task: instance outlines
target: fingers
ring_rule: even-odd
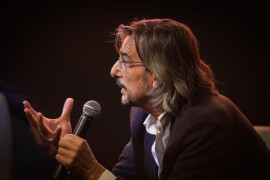
[[[75,177],[79,177],[83,179],[89,179],[89,173],[93,179],[98,179],[105,170],[105,168],[99,164],[97,160],[95,158],[87,142],[82,138],[73,134],[66,134],[59,142],[59,146],[58,153],[55,158],[60,163],[71,173],[71,175]]]
[[[58,125],[54,132],[44,123],[44,121],[42,113],[37,113],[37,117],[38,127],[39,132],[43,135],[44,138],[57,147],[58,142],[59,142],[62,130],[62,129],[61,125]]]
[[[83,145],[81,144],[85,144],[83,143],[87,144],[86,140],[76,135],[72,134],[66,134],[64,137],[65,139],[73,143],[75,145],[73,146],[79,147]]]
[[[67,98],[64,104],[61,117],[63,117],[63,118],[68,120],[70,116],[73,106],[74,100],[71,98]]]
[[[74,164],[75,159],[79,160],[78,159],[82,154],[82,152],[80,152],[81,146],[85,140],[73,134],[67,134],[62,138],[60,139],[59,144],[58,153],[55,158],[59,162],[63,165],[67,167],[69,167],[73,164]],[[82,143],[77,143],[80,142]],[[81,145],[78,145],[79,144]]]
[[[33,126],[34,128],[38,128],[37,120],[35,116],[33,116],[33,115],[29,109],[24,109],[25,115],[26,113],[27,118],[29,121],[32,127]]]
[[[36,119],[37,113],[32,107],[28,101],[23,101],[24,107],[25,107],[24,111],[27,117],[27,118],[29,121],[31,125],[32,126],[36,128],[38,128],[37,117]]]
[[[56,146],[57,148],[58,142],[59,142],[62,130],[62,127],[59,125],[58,125],[54,133],[54,138],[53,136],[52,144]]]
[[[58,153],[55,158],[56,158],[56,160],[62,164],[62,165],[67,166],[71,164],[73,158],[75,158],[76,154],[74,153],[75,152],[68,149],[61,147],[58,148]]]
[[[71,164],[71,160],[68,158],[60,154],[56,154],[55,158],[56,160],[67,168],[68,168],[68,165]]]
[[[39,131],[46,136],[53,133],[50,129],[49,131],[49,129],[44,123],[43,119],[43,115],[41,113],[37,113],[38,131],[39,129]]]
[[[61,138],[58,144],[59,148],[58,149],[58,153],[55,158],[56,160],[62,164],[62,165],[67,166],[71,164],[71,160],[72,160],[74,156],[75,158],[76,146],[74,146],[73,142],[68,139],[64,138],[67,136],[63,136],[65,137]]]
[[[77,148],[78,146],[78,145],[82,144],[82,142],[86,141],[80,137],[73,134],[67,134],[62,138],[60,139],[59,143],[59,147],[61,147],[75,151],[79,148]]]
[[[74,157],[75,155],[76,154],[72,151],[68,149],[61,147],[59,147],[58,150],[58,154],[67,158]]]
[[[29,102],[25,100],[24,102],[23,100],[23,102],[25,109],[29,109],[31,113],[35,116],[37,115],[37,113],[32,107]]]

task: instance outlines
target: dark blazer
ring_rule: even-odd
[[[126,180],[136,179],[140,180],[149,179],[155,179],[157,167],[152,155],[151,151],[151,147],[155,139],[155,136],[150,134],[146,132],[143,123],[148,114],[140,108],[132,107],[130,113],[130,120],[131,136],[130,140],[122,152],[119,158],[119,162],[113,167],[112,171],[114,175],[119,176]]]
[[[250,122],[230,100],[221,95],[198,95],[195,99],[193,104],[183,108],[173,122],[169,140],[164,156],[163,163],[163,170],[160,175],[159,179],[163,180],[172,179],[182,180],[191,179],[209,180],[214,179],[220,180],[225,179],[257,179],[270,179],[270,152],[261,138],[255,130]],[[131,139],[120,156],[119,163],[114,166],[113,173],[125,179],[156,179],[156,166],[151,153],[151,148],[154,138],[149,138],[149,134],[145,133],[145,129],[142,124],[147,114],[138,108],[131,108]]]

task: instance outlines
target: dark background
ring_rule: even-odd
[[[202,59],[211,66],[216,76],[221,93],[233,101],[254,125],[270,125],[268,114],[269,110],[269,82],[270,78],[269,63],[269,14],[268,6],[258,1],[250,3],[237,4],[226,1],[214,3],[184,3],[180,1],[176,3],[168,1],[159,2],[153,1],[104,1],[92,2],[88,1],[80,2],[62,1],[52,2],[48,1],[15,3],[4,0],[1,4],[1,42],[2,46],[1,61],[1,81],[30,101],[36,109],[48,117],[55,118],[61,114],[63,103],[67,97],[72,97],[75,101],[72,113],[72,125],[75,126],[82,112],[83,103],[92,99],[98,101],[102,108],[102,115],[92,123],[86,138],[99,162],[109,169],[117,162],[118,155],[129,139],[129,108],[120,104],[121,92],[114,79],[110,77],[110,69],[119,56],[115,51],[111,35],[119,24],[127,24],[136,18],[170,18],[188,25],[193,31],[199,42]],[[24,149],[30,144],[22,142],[35,142],[27,139],[32,137],[17,130],[14,136],[19,136],[16,143],[24,145],[14,145],[22,156],[29,157],[28,162],[33,163],[23,168],[49,168],[50,164],[54,167],[54,163],[48,163],[43,152],[35,156],[35,148]],[[21,167],[18,154],[14,161],[18,173]],[[29,128],[25,118],[20,128]],[[54,158],[49,161],[54,162]]]

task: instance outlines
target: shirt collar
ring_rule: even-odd
[[[150,114],[147,117],[143,123],[143,124],[146,128],[146,131],[150,134],[155,135],[163,129],[161,121],[161,119],[165,113],[163,113],[157,118],[156,118]]]

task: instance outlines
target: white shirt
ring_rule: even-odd
[[[171,122],[167,122],[163,119],[162,118],[164,114],[163,112],[157,119],[154,116],[150,115],[145,119],[144,123],[143,123],[146,128],[146,130],[149,134],[156,135],[156,138],[152,146],[151,151],[155,161],[159,168],[158,171],[158,175],[160,175],[161,170],[162,172],[162,167],[163,157],[168,141],[170,133],[170,130]]]
[[[157,119],[153,116],[149,114],[143,123],[143,124],[146,128],[146,130],[148,133],[156,136],[156,138],[152,146],[151,151],[154,159],[159,168],[158,171],[158,176],[162,170],[162,165],[163,157],[168,141],[170,133],[170,129],[171,123],[170,121],[168,122],[162,119],[162,118],[164,114],[163,112]],[[106,170],[105,171],[98,180],[115,180],[116,178],[110,171]]]

